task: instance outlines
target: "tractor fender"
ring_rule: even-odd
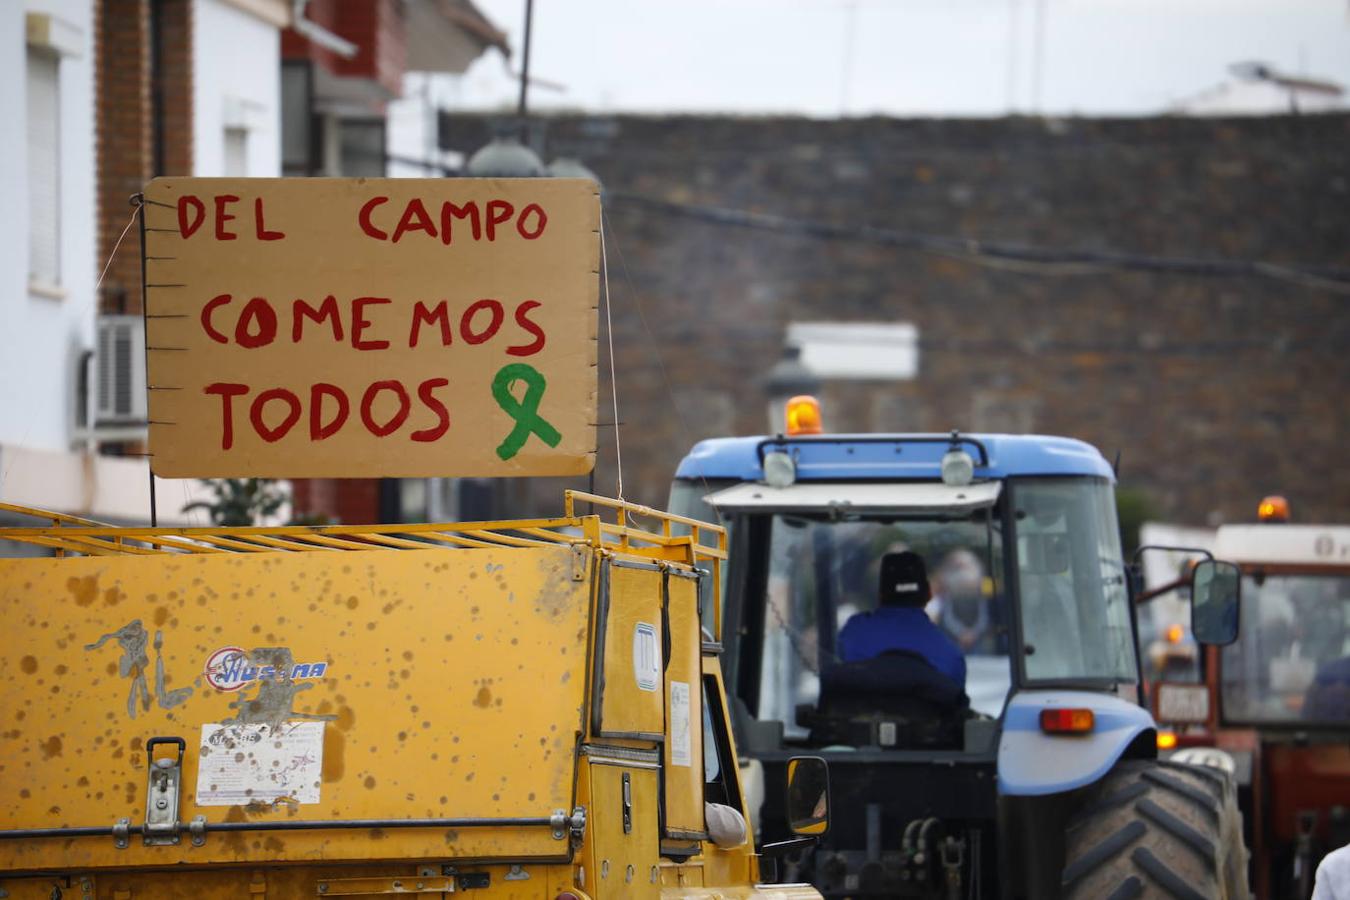
[[[1148,710],[1110,694],[1067,690],[1018,691],[1009,701],[1004,714],[997,763],[999,793],[1008,796],[1036,796],[1069,791],[1097,781],[1104,777],[1134,740],[1143,732],[1157,728]],[[1046,734],[1040,728],[1040,712],[1047,708],[1091,709],[1094,714],[1094,726],[1090,733],[1080,735]]]

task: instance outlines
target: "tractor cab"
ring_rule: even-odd
[[[1275,495],[1259,503],[1257,522],[1220,526],[1214,537],[1214,552],[1237,563],[1241,573],[1240,635],[1228,646],[1207,648],[1189,671],[1163,677],[1152,692],[1157,718],[1177,748],[1170,758],[1208,763],[1228,770],[1236,781],[1249,832],[1253,881],[1258,895],[1305,899],[1311,896],[1315,869],[1323,854],[1350,841],[1350,525],[1291,524],[1289,504]],[[1164,584],[1151,593],[1160,597],[1173,586]]]
[[[784,742],[802,745],[941,748],[986,753],[995,730],[978,724],[999,718],[1013,684],[1072,685],[1135,699],[1138,670],[1109,466],[1093,449],[1071,440],[991,436],[894,436],[781,437],[704,441],[683,463],[671,492],[672,509],[730,525],[733,549],[728,619],[741,627],[733,649],[738,695],[759,722],[782,722]],[[924,714],[901,715],[905,722],[956,721],[960,727],[891,730],[883,713],[871,727],[849,731],[862,694],[886,706],[880,681],[898,682],[926,697]],[[910,561],[901,584],[885,572],[888,559]],[[864,662],[892,677],[856,673]]]
[[[1068,846],[1061,836],[1045,838],[1120,760],[1156,756],[1155,726],[1142,701],[1133,609],[1115,509],[1113,469],[1094,447],[1060,437],[965,434],[818,434],[819,409],[790,407],[785,434],[708,440],[698,443],[679,465],[669,498],[672,512],[727,526],[730,546],[722,614],[725,669],[738,747],[755,778],[774,784],[789,757],[806,752],[829,760],[835,808],[830,834],[795,873],[831,896],[930,896],[958,885],[992,896],[1047,896],[1060,891]],[[1197,600],[1215,597],[1216,622],[1234,618],[1235,586],[1196,585]],[[771,791],[757,812],[769,835],[783,815]]]

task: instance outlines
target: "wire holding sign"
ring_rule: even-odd
[[[575,475],[590,472],[595,460],[600,199],[594,182],[578,179],[159,179],[146,187],[147,331],[152,467],[159,476],[374,477]]]

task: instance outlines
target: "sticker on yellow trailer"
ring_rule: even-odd
[[[198,771],[196,783],[196,805],[201,806],[237,806],[259,803],[316,804],[320,802],[325,722],[289,722],[275,729],[268,725],[203,724],[198,749]]]

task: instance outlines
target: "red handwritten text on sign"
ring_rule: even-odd
[[[352,446],[376,455],[380,446],[418,446],[475,447],[474,474],[489,474],[497,463],[481,461],[487,448],[501,464],[558,450],[575,454],[568,471],[581,471],[575,444],[588,467],[593,450],[594,334],[595,225],[593,192],[561,191],[543,181],[315,181],[181,180],[192,187],[155,204],[159,232],[171,232],[175,245],[162,270],[197,270],[151,278],[166,290],[150,299],[174,304],[173,322],[151,324],[151,363],[174,380],[175,397],[152,397],[152,405],[175,408],[160,424],[166,431],[189,419],[208,429],[218,458],[265,458],[267,446],[301,455],[277,459],[288,465],[321,447]],[[153,355],[173,347],[212,361],[199,367]],[[399,455],[388,475],[412,467]],[[580,441],[568,441],[576,425],[583,433]],[[414,184],[435,186],[435,190],[407,190]]]

